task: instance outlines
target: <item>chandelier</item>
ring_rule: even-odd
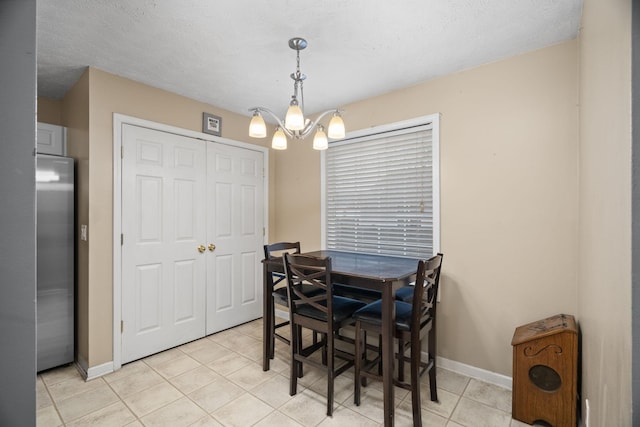
[[[249,128],[249,137],[264,138],[267,134],[265,122],[261,113],[265,113],[276,119],[277,127],[272,139],[272,148],[282,150],[287,149],[287,138],[300,139],[306,138],[315,128],[316,130],[313,141],[313,148],[317,150],[323,150],[328,148],[328,138],[335,139],[345,138],[345,127],[341,115],[341,111],[337,109],[328,110],[319,115],[313,122],[304,117],[304,105],[303,82],[307,77],[300,72],[300,51],[307,47],[307,40],[298,37],[288,40],[289,47],[296,51],[297,62],[296,71],[290,75],[294,82],[294,91],[283,123],[271,110],[263,107],[254,107],[249,109],[253,114]],[[319,121],[332,112],[333,114],[328,126],[326,134],[323,126]]]

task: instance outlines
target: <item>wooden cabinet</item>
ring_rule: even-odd
[[[570,315],[560,314],[519,327],[515,331],[512,341],[513,351],[513,375],[512,412],[513,418],[529,424],[542,420],[554,427],[576,427],[578,335],[575,319]]]
[[[37,153],[48,154],[63,156],[66,156],[66,127],[37,122]]]

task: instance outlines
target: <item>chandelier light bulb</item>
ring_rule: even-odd
[[[318,128],[313,140],[313,149],[318,150],[326,150],[328,147],[328,142],[327,135],[326,135],[322,126],[318,126]]]
[[[272,139],[272,148],[278,150],[285,150],[287,147],[287,140],[286,136],[280,127],[278,127],[275,132]]]
[[[332,139],[341,139],[345,137],[345,127],[344,122],[339,113],[340,112],[336,112],[330,121],[328,129],[328,137]]]
[[[285,119],[285,127],[290,130],[295,131],[304,129],[305,122],[303,114],[302,109],[298,106],[297,101],[293,100],[290,105],[287,111]]]
[[[265,138],[267,134],[266,125],[262,116],[256,111],[255,111],[250,123],[249,130],[249,136],[256,138]]]

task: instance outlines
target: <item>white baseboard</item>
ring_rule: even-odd
[[[85,380],[85,381],[89,381],[107,374],[114,372],[114,365],[112,361],[93,367],[88,368],[86,361],[79,357],[77,361],[76,360],[76,365],[81,374]]]
[[[437,357],[436,365],[441,368],[445,369],[464,375],[497,385],[512,390],[512,378],[504,375],[489,371],[466,364],[441,357]]]

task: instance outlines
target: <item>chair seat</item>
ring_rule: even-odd
[[[380,299],[382,296],[380,291],[340,284],[333,284],[333,288],[334,294],[358,300],[373,301]]]
[[[288,306],[288,302],[287,287],[281,287],[274,290],[272,294],[273,294],[274,303],[284,306]],[[322,293],[322,290],[318,288],[308,284],[302,284],[302,291],[305,295],[312,296]]]
[[[353,313],[353,317],[358,320],[380,326],[382,325],[382,300],[379,300],[366,305]],[[396,322],[396,329],[410,331],[412,309],[412,305],[405,302],[395,300]]]
[[[344,321],[351,318],[352,314],[357,310],[365,306],[365,303],[353,299],[337,296],[332,296],[332,311],[333,321],[335,325],[339,325]],[[297,310],[297,314],[326,322],[327,320],[327,314],[309,305],[300,305]],[[326,305],[324,301],[322,305]]]
[[[395,298],[396,300],[403,301],[409,303],[411,303],[413,299],[414,291],[414,286],[404,286],[396,291]]]

